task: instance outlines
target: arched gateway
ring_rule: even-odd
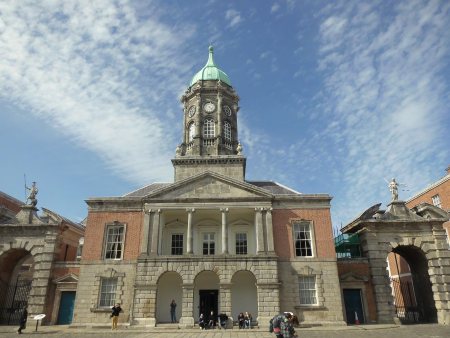
[[[388,323],[393,321],[408,322],[414,322],[450,324],[450,300],[448,296],[450,289],[450,284],[447,280],[450,270],[450,252],[442,224],[448,220],[448,215],[441,209],[425,203],[419,205],[411,210],[406,207],[405,202],[393,200],[385,211],[379,210],[379,205],[370,208],[341,230],[347,234],[358,233],[363,256],[368,258],[370,273],[374,290],[377,309],[377,322],[382,323]]]

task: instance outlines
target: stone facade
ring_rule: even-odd
[[[79,278],[75,323],[79,325],[103,325],[109,322],[108,313],[113,302],[121,302],[124,313],[120,318],[124,325],[154,326],[171,320],[169,316],[169,304],[173,299],[177,305],[176,316],[180,326],[189,327],[195,325],[201,312],[205,315],[225,313],[235,319],[240,312],[252,312],[254,323],[266,328],[273,316],[281,311],[290,311],[296,314],[304,324],[343,324],[342,307],[338,284],[336,260],[331,229],[330,196],[326,194],[302,194],[272,181],[246,181],[245,176],[246,161],[238,137],[237,115],[239,98],[225,75],[215,67],[211,49],[205,79],[201,71],[195,78],[200,77],[186,91],[181,100],[183,104],[183,136],[172,163],[174,167],[174,183],[154,183],[120,197],[95,198],[86,201],[89,207],[85,244]],[[308,287],[300,288],[299,276],[309,282]],[[214,74],[220,74],[221,78],[214,79]]]

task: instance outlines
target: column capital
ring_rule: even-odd
[[[221,210],[220,211],[223,213],[229,212],[229,208],[225,208],[223,207],[219,209]]]
[[[197,210],[194,208],[186,208],[186,212],[191,213],[193,213]]]
[[[264,211],[265,208],[261,207],[255,207],[255,211],[260,212]]]
[[[149,208],[151,209],[147,209],[145,210],[144,208],[144,212],[147,214],[150,214],[155,212],[155,209],[153,209]]]

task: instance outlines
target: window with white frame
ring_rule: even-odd
[[[79,238],[79,243],[77,248],[76,257],[77,260],[81,259],[84,243],[84,237],[80,237],[82,238]]]
[[[116,297],[117,283],[118,279],[116,278],[101,278],[100,296],[99,299],[99,307],[110,307],[114,305],[116,301]]]
[[[231,142],[232,136],[231,128],[231,124],[229,122],[225,122],[224,125],[224,139],[229,142]]]
[[[316,282],[316,276],[299,276],[299,286],[300,304],[303,305],[317,305]]]
[[[171,254],[174,255],[182,255],[183,253],[183,234],[179,233],[175,234],[172,234],[171,247]]]
[[[204,121],[203,128],[203,137],[206,138],[213,138],[215,135],[215,124],[213,120],[211,119],[207,119]]]
[[[188,142],[192,142],[194,138],[195,134],[195,126],[194,122],[193,122],[189,124],[188,131]]]
[[[112,259],[117,260],[122,259],[123,255],[124,239],[125,226],[122,224],[116,224],[112,225],[108,225],[107,227],[105,243],[105,256],[104,254],[105,259]]]
[[[306,221],[301,221],[303,222],[298,222],[294,223],[294,231],[295,251],[295,255],[301,257],[312,257],[312,244],[311,227],[311,223]]]
[[[236,240],[235,253],[238,255],[246,255],[247,253],[247,234],[245,233],[236,233]]]
[[[213,233],[204,233],[203,236],[203,255],[214,255],[215,253],[215,234]]]
[[[432,196],[432,201],[433,205],[437,207],[442,208],[441,199],[440,201],[440,197],[437,193],[437,195]]]

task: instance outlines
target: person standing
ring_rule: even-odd
[[[117,329],[118,320],[119,318],[119,314],[122,310],[119,303],[116,303],[112,308],[112,312],[110,317],[112,318],[112,330]]]
[[[18,330],[18,334],[22,334],[22,330],[26,328],[27,319],[28,315],[27,308],[25,308],[22,313],[19,324],[20,325]]]
[[[176,307],[177,305],[174,299],[173,298],[170,304],[170,309],[171,321],[172,323],[176,323]]]

